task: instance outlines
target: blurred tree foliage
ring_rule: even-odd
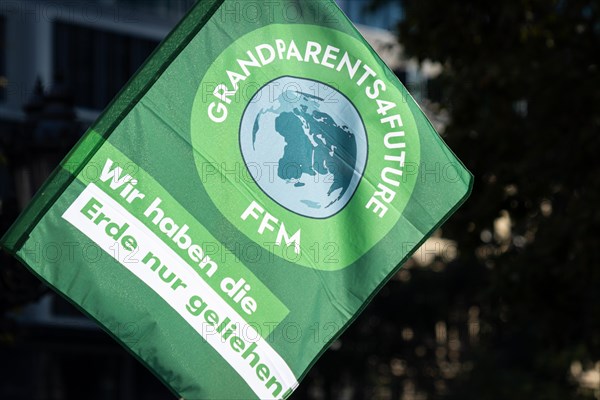
[[[449,111],[452,119],[443,137],[476,177],[474,192],[466,204],[443,227],[443,236],[458,242],[459,257],[450,263],[438,259],[431,268],[408,267],[392,280],[335,347],[316,366],[301,391],[313,398],[332,398],[526,400],[554,400],[599,398],[600,394],[600,163],[600,3],[596,0],[514,0],[508,1],[404,0],[405,18],[399,25],[400,38],[408,56],[441,62],[444,72],[432,84],[442,88],[441,106]]]

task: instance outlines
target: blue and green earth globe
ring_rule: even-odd
[[[363,122],[355,107],[348,98],[332,87],[323,83],[294,77],[281,77],[265,85],[255,94],[244,112],[240,128],[240,144],[243,157],[248,170],[256,183],[271,199],[292,212],[311,218],[325,218],[335,215],[350,201],[361,179],[367,160],[367,138]]]

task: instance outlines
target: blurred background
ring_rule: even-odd
[[[412,0],[337,0],[341,6],[417,100],[451,148],[475,175],[475,190],[466,204],[411,258],[354,323],[319,360],[292,399],[336,399],[426,400],[430,399],[525,400],[600,399],[600,3],[596,0],[508,0],[504,1]],[[68,1],[0,0],[0,233],[6,231],[46,177],[194,1],[190,0],[127,0]],[[10,256],[0,254],[0,400],[90,400],[173,399],[172,395],[148,372],[94,324],[45,287]],[[443,171],[428,165],[427,179],[443,179]],[[59,249],[47,246],[45,257],[55,257]]]

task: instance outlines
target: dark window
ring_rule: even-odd
[[[398,23],[403,17],[403,8],[399,2],[384,2],[374,7],[370,7],[371,2],[362,0],[338,0],[338,3],[353,23],[376,27],[389,30],[395,30]]]
[[[394,71],[394,72],[398,78],[406,88],[407,84],[408,86],[407,79],[407,74],[406,70],[402,69],[398,69]]]
[[[64,317],[79,317],[84,318],[83,314],[74,306],[62,297],[56,294],[52,294],[51,310],[53,316]]]
[[[6,98],[6,89],[8,82],[6,75],[6,20],[4,16],[0,16],[0,101],[4,101]]]
[[[158,41],[67,23],[57,22],[54,29],[54,72],[61,75],[74,93],[76,106],[95,109],[103,109],[112,99],[137,70],[158,44]]]
[[[438,78],[431,79],[427,81],[427,90],[426,97],[433,102],[437,102],[439,103],[444,102],[448,99],[444,99],[444,85],[442,79]]]

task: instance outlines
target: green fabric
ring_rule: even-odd
[[[465,200],[471,189],[472,177],[442,141],[413,99],[332,1],[243,2],[245,1],[200,1],[152,55],[63,162],[2,241],[30,270],[95,320],[151,370],[177,395],[186,399],[287,398],[328,345],[351,323],[375,294],[419,246]]]

